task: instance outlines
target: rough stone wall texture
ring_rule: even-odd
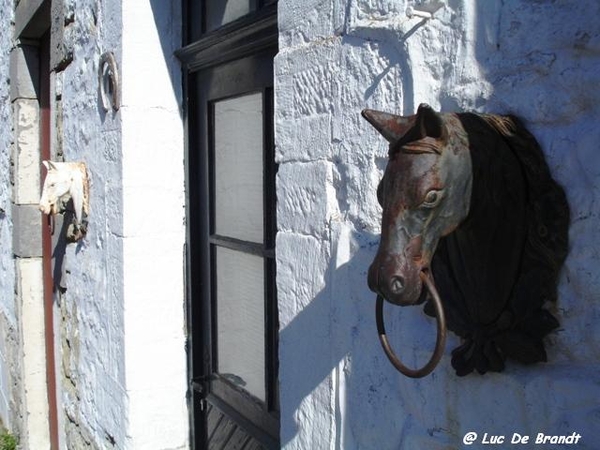
[[[600,157],[597,150],[600,95],[596,87],[600,80],[600,33],[596,23],[600,4],[593,0],[574,2],[537,2],[521,0],[498,2],[453,1],[439,2],[372,0],[303,1],[279,0],[280,52],[276,59],[276,138],[278,170],[278,286],[280,322],[281,443],[289,448],[431,448],[459,448],[468,431],[501,435],[545,433],[555,435],[577,432],[584,437],[578,448],[595,448],[600,437],[600,355],[598,326],[600,281],[598,218],[597,207],[600,196]],[[458,338],[450,333],[446,353],[434,374],[419,380],[404,378],[390,366],[377,340],[374,316],[374,295],[366,288],[366,272],[378,246],[380,211],[374,193],[386,162],[387,144],[359,115],[365,107],[412,115],[421,101],[444,111],[469,110],[520,115],[542,146],[554,177],[565,189],[571,209],[570,252],[560,278],[556,312],[562,327],[546,340],[549,362],[527,368],[509,362],[505,373],[456,377],[450,365],[450,349],[458,346]],[[427,360],[435,342],[434,320],[425,317],[420,308],[386,308],[388,331],[409,365]],[[409,6],[434,11],[436,4],[443,5],[430,21],[406,15]]]
[[[12,2],[8,0],[1,0],[0,5],[0,334],[3,338],[0,343],[0,418],[5,424],[18,433],[18,414],[21,408],[14,403],[15,397],[12,393],[17,390],[13,383],[18,379],[19,367],[17,362],[19,358],[15,357],[18,352],[18,339],[15,298],[15,274],[12,247],[11,192],[11,153],[13,136],[12,129],[13,124],[10,97],[9,57],[12,46],[13,20]]]
[[[127,11],[121,0],[52,1],[50,64],[51,149],[53,160],[85,161],[90,179],[90,212],[87,236],[81,242],[65,245],[61,242],[62,216],[57,216],[54,243],[55,281],[60,288],[55,297],[55,327],[60,447],[82,449],[93,448],[187,448],[189,435],[186,405],[186,366],[184,312],[184,151],[180,68],[172,52],[181,46],[182,19],[179,2],[152,1],[143,5],[130,2]],[[11,146],[13,139],[10,85],[9,56],[13,43],[13,1],[0,0],[0,336],[0,418],[19,434],[19,426],[27,427],[25,419],[16,415],[23,409],[13,404],[20,361],[23,357],[17,324],[20,313],[15,302],[15,273],[12,247],[11,186]],[[98,78],[100,55],[110,51],[116,57],[120,78],[121,110],[103,110]],[[23,162],[37,177],[40,163]],[[36,203],[39,196],[34,191],[26,203]],[[37,142],[37,131],[29,136]]]
[[[64,2],[62,13],[67,20],[54,17],[54,21],[64,25],[61,44],[54,47],[54,60],[66,67],[55,75],[53,84],[57,98],[55,120],[55,149],[68,161],[86,161],[91,181],[88,235],[81,243],[67,246],[64,257],[63,282],[66,289],[60,300],[65,441],[76,448],[186,448],[188,439],[185,394],[186,390],[184,333],[183,246],[184,241],[183,130],[181,115],[181,87],[173,52],[181,43],[181,18],[177,2],[151,2],[145,6],[118,1],[85,0],[80,2]],[[98,87],[99,56],[108,51],[113,52],[118,65],[122,106],[118,112],[102,110]]]
[[[10,178],[11,168],[12,128],[12,115],[10,97],[10,88],[9,67],[10,51],[12,47],[12,24],[13,14],[10,0],[3,0],[0,4],[0,132],[0,241],[2,245],[0,249],[0,304],[1,312],[11,320],[15,321],[14,288],[14,267],[12,256],[11,197],[11,182]]]
[[[59,404],[64,443],[73,448],[123,448],[126,440],[128,414],[125,381],[122,217],[123,211],[121,149],[121,116],[117,113],[103,111],[98,94],[98,67],[101,54],[106,51],[114,51],[118,61],[122,35],[120,1],[85,0],[81,2],[56,2],[53,6],[53,36],[51,59],[54,71],[51,79],[52,107],[53,158],[69,161],[85,161],[90,179],[90,212],[88,234],[82,242],[64,246],[55,257],[61,286],[67,290],[60,294],[57,305],[60,311],[56,316],[60,349],[57,358],[60,391]]]

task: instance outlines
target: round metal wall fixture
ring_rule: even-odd
[[[105,112],[112,108],[114,111],[118,111],[120,107],[120,84],[118,68],[113,52],[106,52],[100,57],[99,72],[99,85],[101,102]]]

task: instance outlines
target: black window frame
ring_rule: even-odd
[[[258,1],[257,11],[225,25],[208,33],[204,33],[203,1],[187,0],[183,2],[186,25],[184,40],[185,46],[175,53],[183,65],[183,81],[186,100],[184,115],[187,140],[186,145],[187,239],[186,248],[187,330],[188,370],[190,378],[189,402],[192,446],[198,449],[207,438],[206,402],[216,406],[267,448],[279,448],[279,406],[278,379],[278,320],[275,275],[276,204],[275,181],[277,166],[274,161],[273,98],[273,59],[277,51],[278,35],[276,1]],[[216,235],[214,231],[214,154],[214,137],[211,131],[214,124],[214,101],[247,94],[254,92],[263,92],[263,212],[264,236],[262,245]],[[265,385],[266,402],[261,402],[216,373],[216,308],[214,303],[216,296],[216,272],[209,269],[215,266],[215,245],[263,257],[265,278],[265,322],[266,326]],[[243,71],[247,75],[231,89],[232,84],[225,74],[237,71]],[[265,78],[270,78],[268,85],[264,85]]]

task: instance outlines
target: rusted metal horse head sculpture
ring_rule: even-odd
[[[446,326],[462,338],[462,344],[452,352],[452,364],[459,376],[476,370],[480,373],[503,370],[506,357],[528,364],[547,360],[542,338],[559,324],[544,307],[547,301],[555,301],[558,272],[566,256],[569,212],[564,192],[552,179],[542,153],[535,139],[515,117],[464,113],[437,113],[427,105],[420,105],[416,115],[404,117],[372,110],[363,110],[363,116],[390,142],[389,161],[376,194],[383,210],[380,247],[368,273],[369,288],[377,293],[377,323],[381,341],[388,356],[395,367],[407,376],[421,377],[431,372],[443,354]],[[438,338],[433,356],[423,368],[415,370],[405,367],[391,349],[385,333],[382,309],[384,300],[403,306],[427,302],[424,312],[438,319]]]

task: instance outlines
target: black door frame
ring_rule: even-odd
[[[273,115],[272,88],[255,89],[259,81],[267,76],[273,81],[272,59],[277,51],[278,34],[276,4],[265,5],[256,13],[236,21],[203,36],[198,32],[198,1],[189,1],[184,9],[186,24],[185,41],[194,40],[175,53],[184,65],[183,80],[186,103],[184,110],[186,131],[186,212],[188,220],[186,242],[187,347],[190,384],[188,395],[190,418],[190,435],[193,448],[201,448],[208,439],[207,420],[207,402],[218,407],[226,415],[238,423],[266,447],[277,448],[279,444],[278,396],[276,379],[267,381],[267,405],[259,405],[242,392],[227,387],[223,380],[215,379],[212,368],[214,361],[212,346],[214,341],[213,331],[209,325],[214,319],[211,303],[213,282],[207,267],[211,267],[211,239],[199,239],[195,236],[211,236],[211,210],[206,201],[210,194],[210,125],[204,117],[211,117],[206,102],[197,101],[202,97],[209,100],[220,97],[221,77],[224,65],[234,66],[241,65],[238,69],[245,72],[246,77],[240,80],[235,92],[228,90],[228,95],[263,91],[265,114]],[[273,201],[265,204],[265,245],[262,256],[273,249],[275,236],[275,214],[267,215],[267,208],[275,206]],[[271,352],[277,350],[277,320],[269,322],[267,345]],[[272,138],[265,144],[264,158],[273,158],[273,130],[269,129],[263,134]],[[277,377],[277,362],[275,358],[266,369],[267,377]],[[266,260],[266,271],[275,272],[273,253]],[[277,303],[272,301],[271,308],[266,314],[277,317]],[[266,285],[266,295],[275,296],[275,284]],[[271,58],[271,64],[266,75],[261,60]],[[273,189],[265,189],[265,197],[274,198]],[[266,172],[264,176],[274,180],[275,172]],[[208,82],[203,78],[212,76],[217,82]],[[272,126],[272,119],[264,121],[265,126]]]

